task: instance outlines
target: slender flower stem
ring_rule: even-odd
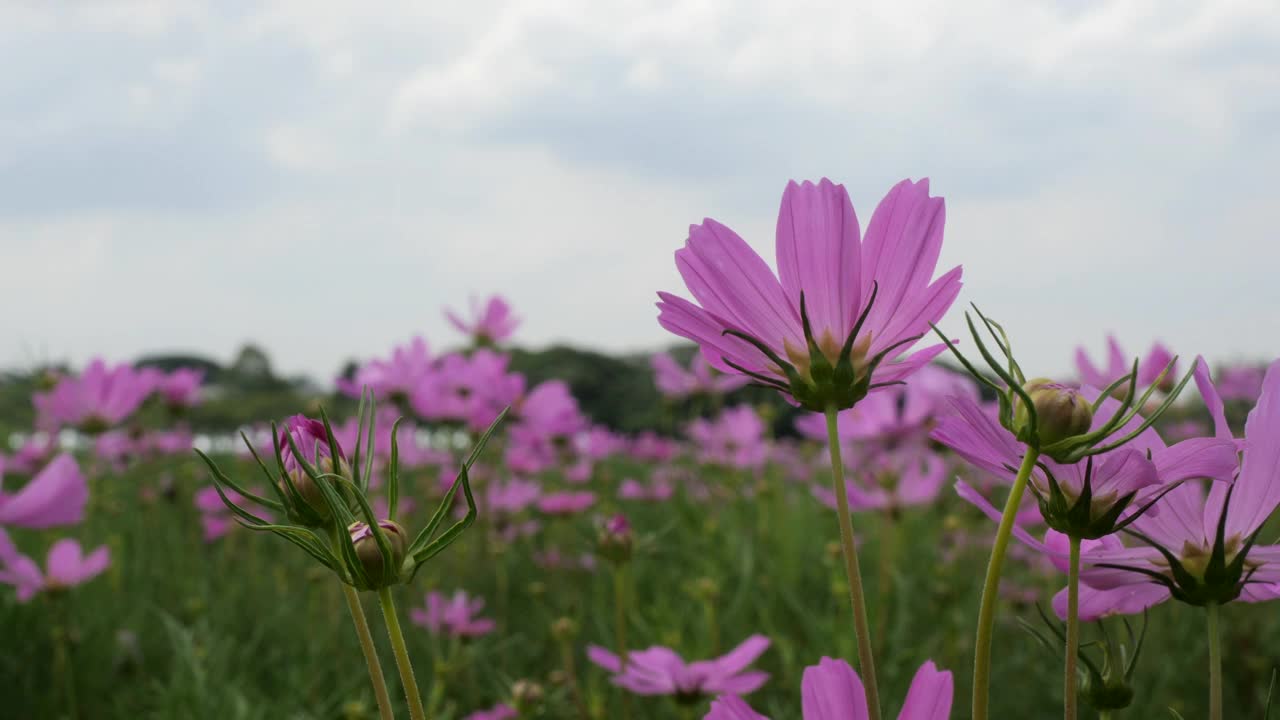
[[[972,700],[972,720],[987,720],[988,714],[992,640],[1000,577],[1015,518],[1029,478],[1039,455],[1038,451],[1028,448],[1007,499],[993,547],[988,567],[982,595],[977,628]]]
[[[340,581],[352,619],[368,668],[381,720],[394,720],[384,676],[358,592],[352,586]]]
[[[574,705],[581,720],[590,720],[590,714],[582,694],[577,675],[573,642],[567,638],[562,638],[560,644],[562,666]]]
[[[614,571],[615,617],[614,621],[617,652],[620,659],[620,669],[625,672],[628,662],[628,654],[626,642],[626,613],[627,591],[623,567],[616,567]],[[630,716],[630,696],[626,690],[620,688],[622,707],[622,719],[629,720]]]
[[[877,602],[875,628],[875,636],[879,638],[881,644],[876,648],[882,652],[885,650],[884,644],[887,633],[888,616],[892,579],[892,571],[896,525],[893,509],[886,509],[881,516],[881,533],[879,545],[879,560],[877,576]]]
[[[71,615],[66,591],[57,591],[51,594],[52,602],[57,608],[58,619],[53,628],[55,644],[55,675],[61,677],[64,683],[65,700],[69,718],[75,720],[79,717],[75,675],[70,652]]]
[[[385,679],[358,591],[353,587],[339,580],[366,662],[379,711],[380,720],[394,720],[392,709]],[[338,552],[342,529],[334,525],[330,539],[335,551]]]
[[[1064,720],[1075,720],[1077,713],[1078,696],[1077,687],[1077,668],[1079,641],[1079,586],[1081,539],[1077,537],[1070,537],[1067,620],[1067,637],[1064,676]]]
[[[859,660],[859,667],[864,685],[870,720],[879,720],[881,716],[873,652],[864,593],[849,510],[837,425],[838,410],[833,406],[827,406],[826,417],[837,513],[840,527],[841,541],[854,618]]]
[[[400,625],[390,588],[383,587],[378,591],[380,603],[388,633],[395,655],[401,679],[412,720],[425,720],[426,716],[414,673]]]
[[[1223,714],[1222,679],[1221,662],[1221,643],[1219,623],[1219,606],[1215,603],[1209,603],[1206,607],[1208,618],[1210,706],[1210,720],[1222,720]]]

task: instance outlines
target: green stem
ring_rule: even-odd
[[[1208,616],[1209,650],[1210,720],[1222,720],[1223,714],[1222,679],[1221,662],[1221,643],[1219,623],[1219,606],[1215,603],[1209,603],[1206,607]]]
[[[880,651],[884,650],[884,642],[887,635],[888,614],[892,581],[892,571],[896,523],[894,519],[892,509],[886,509],[882,514],[882,528],[879,546],[879,557],[875,635],[881,640]]]
[[[72,663],[70,649],[71,615],[66,591],[59,590],[51,593],[51,601],[57,608],[58,620],[53,629],[55,641],[55,660],[56,674],[63,679],[69,719],[76,720],[78,716],[78,702],[74,667]]]
[[[1038,451],[1028,448],[1007,499],[993,547],[988,567],[982,595],[976,635],[972,701],[972,720],[987,720],[988,715],[992,638],[1001,571],[1014,523],[1027,483],[1039,455]]]
[[[1069,537],[1070,548],[1068,589],[1067,626],[1067,637],[1064,676],[1064,720],[1075,720],[1077,713],[1078,688],[1077,668],[1079,641],[1079,586],[1081,539],[1077,537]]]
[[[615,618],[615,636],[621,671],[625,672],[628,661],[628,654],[626,642],[626,606],[627,596],[624,572],[623,568],[619,567],[614,570]],[[620,689],[622,706],[622,717],[626,720],[630,719],[630,695],[626,690]]]
[[[388,633],[394,652],[412,720],[425,720],[426,716],[407,648],[401,629],[390,588],[383,587],[378,591],[379,599]]]
[[[590,720],[590,714],[578,683],[573,643],[565,637],[560,642],[562,665],[570,691],[571,696],[579,716],[583,720]]]
[[[353,587],[338,579],[342,589],[368,669],[371,683],[379,710],[380,720],[395,720],[385,679],[358,591]],[[341,528],[334,524],[331,533],[330,540],[335,553],[340,554],[340,545],[342,541]]]
[[[394,720],[385,680],[363,607],[358,593],[352,586],[340,581],[358,638],[365,658],[378,707],[381,720]]]
[[[826,417],[834,488],[843,554],[853,612],[859,659],[859,668],[864,686],[870,720],[879,720],[881,716],[874,660],[865,599],[849,510],[837,425],[838,410],[833,406],[826,408]]]

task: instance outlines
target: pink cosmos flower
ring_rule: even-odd
[[[1252,402],[1257,398],[1261,391],[1266,368],[1260,366],[1240,364],[1225,366],[1220,368],[1216,385],[1220,395],[1224,400]]]
[[[512,720],[518,717],[517,710],[506,704],[500,704],[487,710],[477,711],[466,716],[463,720]]]
[[[592,663],[613,674],[612,683],[639,695],[672,695],[682,700],[693,700],[708,695],[726,694],[741,695],[755,691],[767,681],[769,674],[761,671],[744,672],[770,645],[770,640],[762,635],[753,635],[722,657],[710,660],[687,663],[671,649],[658,646],[628,653],[625,668],[618,656],[599,646],[593,645],[587,647],[587,656]]]
[[[763,466],[768,458],[768,446],[765,440],[765,426],[755,409],[746,404],[725,409],[717,418],[710,420],[699,418],[688,425],[688,435],[699,446],[699,462],[738,468],[757,468]]]
[[[408,401],[418,388],[432,376],[434,369],[434,361],[427,343],[421,336],[413,338],[408,344],[394,347],[389,358],[370,360],[358,369],[350,381],[341,381],[338,388],[350,396],[357,397],[366,386],[377,399],[400,405]]]
[[[1083,347],[1078,347],[1076,353],[1076,365],[1083,385],[1103,389],[1132,371],[1132,358],[1124,352],[1113,335],[1107,335],[1108,353],[1106,369],[1100,369],[1094,365]],[[1137,382],[1139,387],[1147,387],[1156,380],[1175,357],[1163,344],[1157,342],[1139,364]],[[1171,389],[1177,378],[1177,368],[1176,363],[1166,375],[1162,383],[1165,390]]]
[[[579,491],[577,492],[557,492],[544,494],[537,502],[538,509],[545,514],[554,515],[568,515],[580,513],[592,506],[596,500],[595,493],[588,491]]]
[[[50,431],[64,426],[75,426],[86,432],[97,433],[120,423],[138,409],[155,388],[155,372],[140,371],[125,363],[109,368],[103,359],[93,359],[79,376],[62,376],[52,390],[34,395],[33,400],[38,416],[37,425]]]
[[[1167,447],[1154,429],[1149,428],[1125,445],[1077,463],[1064,464],[1045,458],[1028,481],[1042,495],[1048,497],[1052,488],[1044,468],[1051,472],[1070,503],[1080,496],[1088,477],[1092,495],[1093,518],[1102,517],[1119,502],[1132,503],[1127,510],[1135,510],[1171,483],[1202,478],[1230,480],[1235,468],[1236,446],[1229,440],[1210,438],[1194,438]],[[944,418],[932,435],[934,439],[952,448],[968,462],[1010,483],[1026,449],[988,411],[969,398],[952,398],[955,415]],[[1094,416],[1093,430],[1107,422],[1120,404],[1110,397],[1103,400]],[[1143,419],[1136,415],[1121,429],[1122,433],[1139,427]],[[1098,398],[1098,390],[1086,387],[1081,392],[1091,403]]]
[[[816,185],[788,183],[778,217],[776,242],[778,275],[733,231],[712,219],[691,227],[685,247],[676,253],[676,265],[696,303],[660,291],[659,322],[667,330],[698,343],[706,360],[722,373],[747,376],[777,388],[805,406],[838,398],[841,409],[851,406],[862,395],[906,378],[945,348],[935,345],[902,361],[897,360],[940,319],[959,293],[961,269],[957,267],[931,283],[941,247],[945,213],[943,199],[930,197],[928,181],[903,181],[893,187],[874,212],[864,239],[846,189],[825,179]],[[819,389],[810,374],[811,344],[833,367],[843,359],[852,363],[853,385]],[[802,292],[810,331],[802,323]]]
[[[71,539],[62,539],[52,545],[48,553],[45,572],[32,559],[19,553],[4,531],[0,528],[0,583],[15,586],[18,602],[26,602],[37,593],[61,590],[84,583],[105,571],[110,564],[109,548],[100,546],[87,556],[83,555],[80,543]]]
[[[205,374],[203,370],[190,368],[179,368],[168,374],[158,373],[155,377],[155,391],[171,409],[189,408],[196,405],[201,401],[200,391]]]
[[[414,412],[423,419],[461,422],[476,431],[485,429],[505,406],[515,404],[526,388],[524,376],[508,371],[509,356],[485,348],[469,354],[458,353],[445,356],[438,361],[432,374],[414,388],[410,400]]]
[[[688,369],[682,367],[678,361],[668,353],[659,353],[651,356],[651,366],[654,372],[655,383],[661,393],[666,397],[675,399],[695,395],[723,395],[745,386],[750,382],[750,378],[742,375],[725,375],[716,373],[701,353],[694,356]]]
[[[818,665],[806,667],[802,677],[802,720],[868,720],[870,716],[866,703],[864,687],[856,672],[844,661],[823,657]],[[915,674],[898,718],[902,720],[947,720],[950,714],[954,690],[954,681],[951,672],[938,670],[933,661],[927,661]],[[724,695],[714,701],[703,720],[769,720],[756,712],[744,701],[735,695]]]
[[[318,472],[329,472],[333,470],[328,463],[331,456],[331,450],[326,430],[323,421],[297,414],[288,418],[280,432],[279,444],[285,472],[301,472],[302,468],[286,437],[291,435],[294,443],[306,462],[316,468]],[[337,446],[339,461],[346,461],[340,442]]]
[[[455,328],[472,337],[474,343],[481,346],[499,344],[511,338],[519,324],[519,318],[513,314],[509,305],[501,296],[493,295],[482,305],[472,298],[470,319],[464,319],[452,310],[446,309],[446,317]]]
[[[852,474],[862,482],[846,481],[848,506],[853,510],[885,510],[896,511],[907,507],[931,504],[937,498],[946,479],[946,465],[943,459],[923,445],[866,455]],[[835,493],[825,485],[815,485],[811,491],[820,502],[834,509],[836,505]]]
[[[11,494],[0,493],[0,526],[8,525],[37,529],[79,524],[83,520],[85,507],[89,495],[86,480],[72,456],[64,453],[59,455],[37,474],[20,490]]]
[[[674,459],[679,452],[679,445],[675,440],[661,436],[651,431],[645,431],[636,436],[631,443],[628,453],[631,458],[642,461],[661,462],[666,462]]]
[[[426,594],[424,607],[414,608],[409,612],[413,623],[426,628],[434,634],[442,634],[460,638],[472,638],[485,635],[495,630],[496,624],[492,619],[476,617],[483,610],[485,603],[483,598],[469,597],[465,591],[459,590],[450,598],[439,592],[430,592]]]
[[[643,484],[633,478],[624,479],[620,484],[618,490],[618,498],[626,500],[662,502],[669,500],[674,493],[674,487],[668,478],[660,476],[655,476],[648,485]]]
[[[517,478],[513,478],[504,483],[494,483],[487,486],[484,495],[485,507],[490,512],[509,515],[514,515],[530,507],[538,500],[542,493],[541,485],[536,482]]]
[[[4,470],[26,475],[34,474],[37,470],[46,465],[58,450],[57,440],[55,435],[51,433],[37,432],[28,436],[16,452],[5,460]]]

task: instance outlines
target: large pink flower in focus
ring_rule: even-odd
[[[944,349],[939,344],[898,360],[948,309],[961,288],[959,266],[932,282],[942,242],[945,212],[943,199],[930,197],[928,181],[903,181],[893,187],[874,212],[864,239],[846,188],[824,179],[817,184],[790,182],[785,190],[777,224],[776,246],[778,275],[732,230],[711,219],[691,227],[685,247],[676,252],[676,264],[696,303],[661,291],[659,323],[669,331],[698,343],[706,360],[723,373],[745,375],[782,391],[807,408],[820,411],[832,403],[839,409],[850,407],[869,392],[904,379]],[[815,361],[825,366],[824,378],[813,375]],[[810,331],[802,319],[802,293]]]
[[[671,649],[658,646],[628,653],[625,669],[617,655],[599,646],[588,646],[587,655],[591,662],[614,675],[612,683],[639,695],[672,695],[682,699],[691,700],[705,695],[728,694],[741,695],[755,691],[767,681],[769,674],[761,671],[744,672],[771,644],[769,639],[761,635],[753,635],[724,656],[711,660],[687,663]]]
[[[806,667],[802,677],[802,720],[868,720],[870,716],[866,703],[864,687],[858,675],[845,661],[823,657],[817,665]],[[931,660],[921,666],[913,678],[901,711],[898,716],[899,720],[947,720],[950,715],[954,690],[954,681],[950,671],[939,671]],[[725,695],[715,700],[703,720],[769,720],[766,716],[758,714],[742,699],[733,695]]]

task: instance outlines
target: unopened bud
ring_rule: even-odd
[[[390,566],[384,565],[384,559],[373,531],[369,526],[361,522],[352,523],[348,529],[358,558],[371,588],[381,588],[394,584],[398,581],[408,544],[407,534],[400,525],[390,520],[382,520],[377,523],[386,536],[390,550]]]
[[[542,685],[529,680],[518,680],[512,686],[512,704],[518,713],[526,713],[535,710],[542,702],[544,695]]]
[[[1091,405],[1076,388],[1039,377],[1024,384],[1023,389],[1030,398],[1036,414],[1036,430],[1041,445],[1051,445],[1067,438],[1087,433],[1091,427],[1093,418]],[[1019,404],[1015,412],[1015,421],[1018,427],[1025,427],[1030,419],[1025,405]]]
[[[578,629],[577,624],[573,619],[566,617],[561,617],[553,622],[551,628],[551,632],[554,638],[561,641],[571,640],[577,635]]]
[[[624,515],[618,514],[606,521],[601,528],[598,538],[598,548],[599,554],[616,565],[626,564],[630,559],[633,545],[633,537],[630,523]]]

